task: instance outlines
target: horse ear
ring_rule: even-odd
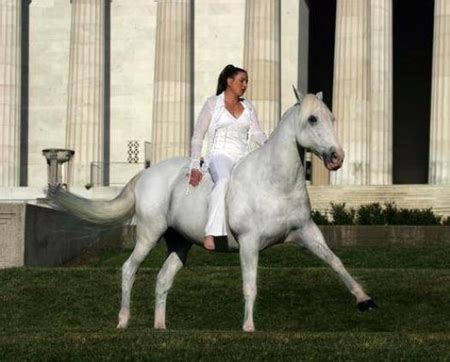
[[[323,92],[318,92],[316,95],[317,98],[322,101],[323,99]]]
[[[298,91],[294,85],[292,85],[295,96],[299,104],[300,103],[302,102],[304,97],[303,93]]]

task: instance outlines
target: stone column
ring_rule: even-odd
[[[311,153],[312,163],[312,169],[311,184],[315,186],[320,185],[328,185],[330,182],[330,173],[326,167],[325,166],[322,160],[315,155]]]
[[[189,156],[192,118],[191,113],[192,105],[191,74],[192,70],[191,49],[192,24],[191,17],[191,0],[166,0],[157,2],[157,23],[154,80],[152,151],[152,163],[175,156]]]
[[[450,85],[450,5],[448,0],[435,0],[434,33],[432,83],[431,120],[430,139],[429,178],[429,183],[434,184],[450,184],[450,109],[449,105]]]
[[[20,108],[21,64],[21,14],[22,0],[0,0],[0,187],[19,186],[20,174]]]
[[[246,96],[255,106],[263,130],[269,135],[276,126],[280,118],[280,90],[281,86],[280,81],[280,0],[246,0],[245,42],[244,45],[244,67],[249,73],[249,85]]]
[[[388,184],[392,184],[392,160],[393,154],[392,150],[393,138],[393,88],[392,84],[393,70],[393,60],[392,39],[393,35],[392,26],[392,0],[370,0],[370,25],[369,29],[370,51],[370,87],[369,92],[370,98],[369,157],[369,184],[375,185]]]
[[[75,150],[73,161],[73,172],[69,181],[70,185],[101,185],[103,178],[104,142],[104,53],[105,49],[104,36],[104,18],[105,0],[72,0],[72,9],[68,93],[66,148]],[[91,167],[93,172],[94,177],[91,177]]]
[[[367,34],[368,24],[368,2],[360,0],[337,0],[334,73],[333,106],[333,111],[336,118],[336,126],[339,138],[346,154],[346,158],[343,167],[336,172],[331,172],[331,180],[333,184],[355,185],[368,183],[368,125],[369,95],[368,38]]]

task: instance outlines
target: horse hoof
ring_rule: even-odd
[[[130,315],[129,310],[125,308],[122,308],[119,313],[118,320],[118,324],[116,328],[119,329],[123,329],[127,328]]]
[[[255,332],[255,328],[253,324],[245,324],[243,327],[243,331],[246,332],[251,332],[249,333]]]
[[[166,325],[164,324],[155,324],[154,327],[155,330],[166,330]]]
[[[369,299],[358,303],[358,309],[361,311],[369,311],[378,307],[373,300],[374,299]]]

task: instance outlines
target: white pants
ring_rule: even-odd
[[[232,170],[237,160],[224,154],[219,154],[211,157],[209,161],[209,171],[214,183],[213,188],[208,198],[208,221],[205,230],[206,235],[220,236],[227,235],[227,226],[225,214],[225,196]]]

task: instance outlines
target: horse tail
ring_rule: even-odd
[[[117,197],[112,200],[104,201],[87,199],[76,195],[64,189],[61,185],[55,186],[49,185],[47,193],[51,203],[63,209],[81,219],[98,224],[109,224],[115,222],[124,222],[133,216],[135,203],[134,188],[137,181],[140,175],[140,172],[125,186]]]

